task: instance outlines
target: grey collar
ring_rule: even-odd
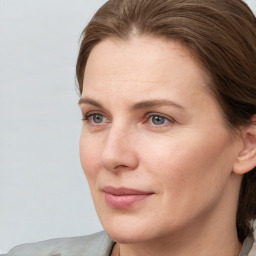
[[[244,240],[242,248],[240,252],[239,256],[254,256],[249,254],[252,248],[254,241],[253,237],[248,237]]]

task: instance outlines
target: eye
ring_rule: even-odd
[[[92,124],[101,124],[107,122],[106,119],[102,114],[98,113],[88,113],[83,120],[88,121]]]
[[[162,125],[168,121],[167,119],[161,116],[157,115],[154,115],[150,117],[149,120],[152,124],[157,125]]]
[[[155,113],[157,114],[150,114],[148,117],[147,122],[152,126],[156,126],[154,127],[158,126],[161,127],[169,124],[173,124],[175,122],[172,118],[164,116],[164,115],[159,114]]]
[[[102,115],[98,114],[93,114],[91,117],[91,118],[93,122],[98,124],[103,122],[104,118]]]

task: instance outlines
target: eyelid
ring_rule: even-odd
[[[82,112],[83,120],[87,120],[90,116],[97,114],[101,115],[108,119],[109,119],[107,115],[105,114],[107,113],[105,113],[100,110],[86,110],[86,111],[82,109]]]
[[[85,114],[84,113],[83,120],[88,120],[91,116],[95,115],[99,114],[97,115],[101,115],[104,116],[102,114],[98,112],[91,111],[89,112]]]
[[[175,122],[175,119],[167,115],[161,113],[155,112],[151,112],[146,114],[146,118],[148,119],[153,116],[158,116],[164,118],[169,121],[171,122]]]

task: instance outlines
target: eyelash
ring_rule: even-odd
[[[164,121],[164,123],[163,124],[155,125],[157,124],[152,124],[153,121],[151,121],[150,125],[152,126],[161,128],[161,127],[172,124],[175,122],[174,119],[168,116],[162,115],[164,114],[156,113],[150,113],[146,115],[146,122],[150,122],[150,119],[154,117],[162,118]]]
[[[142,122],[145,123],[149,123],[150,126],[158,128],[175,123],[175,120],[172,118],[159,113],[155,113],[149,112],[151,113],[146,114],[146,121]],[[98,115],[106,119],[108,119],[102,113],[98,112],[90,112],[85,115],[85,117],[81,120],[84,121],[88,122],[92,125],[95,126],[99,126],[103,123],[96,123],[89,119],[92,118],[94,116]],[[164,118],[164,123],[158,125],[150,123],[150,119],[154,117]]]
[[[81,120],[84,121],[90,122],[90,118],[97,115],[102,116],[104,118],[106,118],[104,115],[99,112],[90,112],[86,114],[85,114],[84,118]]]

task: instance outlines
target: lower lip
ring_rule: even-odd
[[[144,200],[152,195],[153,194],[145,194],[127,195],[115,195],[108,193],[105,192],[104,197],[107,204],[112,208],[127,208],[135,204],[140,201]]]

